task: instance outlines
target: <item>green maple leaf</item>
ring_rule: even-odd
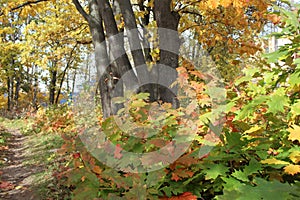
[[[216,198],[220,200],[225,199],[247,200],[260,199],[298,199],[295,197],[299,197],[299,191],[297,191],[297,188],[287,183],[281,183],[278,181],[272,181],[274,182],[263,180],[265,179],[258,178],[255,180],[256,186],[254,186],[247,184],[241,184],[240,182],[227,179],[223,180],[227,183],[224,186],[224,194],[221,196],[219,196]]]
[[[221,164],[211,164],[207,166],[207,169],[204,169],[203,172],[206,173],[206,179],[215,179],[220,175],[225,175],[228,171],[228,167],[225,166]]]
[[[289,105],[289,99],[286,95],[283,88],[279,88],[273,95],[269,96],[271,97],[267,100],[266,104],[268,105],[269,109],[268,108],[268,113],[272,113],[275,114],[279,112],[284,112],[284,107]]]

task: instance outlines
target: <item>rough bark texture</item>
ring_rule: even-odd
[[[154,12],[156,21],[159,28],[164,28],[168,30],[164,31],[159,31],[158,36],[159,34],[159,46],[164,48],[160,48],[160,59],[159,64],[176,69],[178,66],[178,59],[179,49],[181,44],[180,43],[179,34],[175,35],[174,32],[177,32],[179,23],[180,17],[178,13],[171,10],[171,0],[163,0],[165,1],[156,0],[154,3]],[[178,102],[176,98],[176,91],[175,94],[169,89],[165,87],[158,86],[159,94],[159,98],[164,102],[168,102],[172,103],[174,107],[178,107]],[[176,71],[167,70],[171,73],[169,73],[164,75],[166,79],[168,79],[171,84],[175,81],[177,77],[177,73],[172,73]],[[167,31],[171,29],[173,31]]]
[[[165,70],[159,70],[158,67],[149,73],[145,66],[146,60],[151,61],[148,41],[144,39],[141,41],[139,33],[136,28],[137,28],[136,18],[133,10],[133,6],[129,0],[117,0],[120,9],[113,9],[108,0],[89,0],[89,13],[83,9],[78,0],[72,0],[76,7],[83,17],[88,21],[95,49],[95,54],[99,84],[99,86],[103,116],[105,118],[116,113],[120,106],[112,104],[112,98],[118,96],[122,96],[124,89],[136,89],[148,81],[149,77],[156,78],[159,72],[165,72]],[[178,53],[180,44],[178,35],[174,37],[164,33],[159,33],[160,46],[164,46],[173,51],[160,50],[160,65],[170,67],[174,70],[178,65]],[[161,1],[163,0],[155,0],[154,16],[157,22],[159,28],[163,28],[170,29],[177,32],[179,17],[178,13],[172,12],[170,7],[171,0]],[[160,100],[172,103],[177,108],[176,93],[172,93],[168,88],[159,86],[158,84],[148,84],[150,85],[140,87],[138,91],[149,92],[151,96],[151,101],[156,101]],[[120,10],[124,21],[126,32],[125,36],[128,37],[129,44],[131,51],[134,67],[132,67],[124,47],[124,34],[119,31],[117,25],[114,14]],[[143,27],[149,23],[151,19],[150,12],[154,12],[150,8],[146,7],[143,0],[139,0],[137,6],[142,10],[149,10],[144,19],[141,19]],[[162,76],[168,80],[168,86],[175,81],[177,77],[177,73],[167,73]],[[132,69],[144,65],[144,67],[136,70],[137,76]]]

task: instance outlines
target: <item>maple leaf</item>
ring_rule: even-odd
[[[296,163],[300,162],[300,151],[293,151],[289,156],[290,160],[294,162],[295,163]]]
[[[171,180],[175,180],[176,182],[182,179],[175,173],[172,173],[172,175]]]
[[[185,192],[182,194],[177,196],[169,197],[171,198],[165,197],[159,199],[163,200],[197,200],[197,196],[194,195],[190,192]]]
[[[119,159],[121,159],[123,155],[121,154],[122,148],[120,144],[117,144],[115,148],[114,154],[114,158]]]
[[[290,134],[289,135],[289,140],[296,141],[294,140],[298,140],[300,143],[300,126],[294,125],[293,124],[292,128],[289,128],[288,130]]]
[[[285,172],[291,175],[296,175],[294,174],[300,173],[300,165],[295,165],[289,164],[291,165],[286,166],[284,169]]]
[[[275,159],[277,158],[269,158],[271,159],[262,160],[261,163],[263,164],[267,164],[282,165],[286,165],[290,163],[280,160]]]
[[[275,114],[279,112],[284,112],[284,107],[289,105],[289,98],[285,95],[285,91],[282,89],[277,90],[274,94],[270,96],[269,100],[266,102],[269,108],[268,112],[274,113]]]

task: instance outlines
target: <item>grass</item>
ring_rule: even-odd
[[[5,127],[7,129],[19,129],[23,128],[25,124],[24,123],[24,119],[9,119],[1,117],[0,116],[0,121],[1,125]]]

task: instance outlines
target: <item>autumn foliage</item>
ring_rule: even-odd
[[[76,108],[76,102],[39,109],[35,115],[32,131],[47,134],[60,134],[64,142],[58,153],[64,158],[53,174],[59,183],[67,187],[72,194],[72,199],[150,199],[173,200],[218,199],[300,199],[300,61],[299,57],[300,43],[299,5],[290,11],[274,5],[275,12],[269,13],[267,11],[273,1],[223,0],[185,1],[172,1],[172,6],[181,16],[179,31],[193,33],[192,35],[202,48],[208,51],[222,75],[228,75],[214,87],[210,86],[217,78],[209,72],[198,71],[187,59],[179,57],[178,82],[181,105],[178,109],[169,103],[151,102],[147,93],[132,94],[114,99],[116,103],[124,105],[117,114],[104,119],[100,107],[96,106],[91,115],[82,116],[83,111]],[[57,66],[68,67],[69,60],[78,65],[82,60],[79,46],[90,41],[86,22],[72,14],[77,12],[71,1],[41,1],[41,4],[33,4],[34,11],[25,5],[20,17],[29,15],[45,22],[41,31],[33,20],[23,29],[26,33],[26,43],[13,44],[5,40],[9,46],[1,48],[7,52],[20,51],[22,55],[20,62],[26,65],[46,65],[49,72],[57,71],[62,75],[64,71]],[[267,21],[270,21],[281,29],[269,36],[289,40],[288,44],[283,45],[273,52],[262,52],[259,34]],[[0,11],[2,23],[8,23],[7,17],[20,4],[13,1]],[[35,15],[43,10],[43,4],[51,7],[51,15],[44,11],[42,20]],[[223,93],[226,98],[221,100],[213,98],[215,93]],[[12,33],[11,26],[2,30],[2,35]],[[135,13],[138,17],[145,18],[147,11]],[[174,160],[177,148],[185,150]],[[147,154],[148,157],[130,157],[132,152],[137,155]],[[86,103],[90,96],[83,92],[81,95]],[[51,30],[46,31],[48,26],[47,20],[53,22]],[[3,60],[7,63],[13,55],[9,54]],[[151,8],[154,1],[147,1],[147,7]],[[93,134],[83,137],[90,129]],[[153,57],[157,58],[157,52],[153,51]],[[123,21],[120,16],[116,16],[118,21]],[[85,52],[91,47],[83,47]],[[3,80],[8,76],[3,72]],[[159,151],[167,146],[167,151]],[[150,152],[160,152],[154,156]],[[122,22],[117,27],[123,28]],[[32,58],[32,54],[40,56]],[[87,146],[87,141],[93,148]]]

